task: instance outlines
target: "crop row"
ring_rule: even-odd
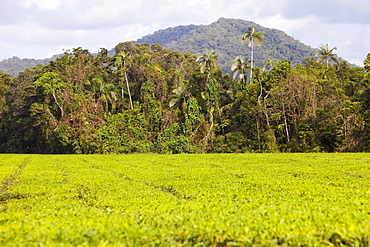
[[[0,155],[0,175],[2,180],[0,208],[0,246],[170,246],[260,246],[275,245],[311,246],[329,245],[368,246],[370,238],[370,158],[365,154],[256,154],[138,155]]]

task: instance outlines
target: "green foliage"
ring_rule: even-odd
[[[153,148],[155,152],[159,153],[172,154],[176,154],[189,152],[189,145],[190,137],[186,136],[183,130],[179,124],[175,123],[168,128],[164,129],[162,133],[158,136],[158,140],[157,143],[155,143]]]
[[[198,58],[194,55],[171,50],[155,45],[126,42],[116,45],[116,55],[111,57],[105,48],[93,56],[88,50],[76,48],[46,65],[28,69],[14,77],[0,72],[0,152],[19,153],[136,153],[149,152],[168,153],[229,152],[358,152],[370,150],[370,80],[365,68],[351,68],[347,62],[323,65],[317,63],[314,58],[308,58],[301,64],[294,64],[288,59],[278,61],[266,60],[261,67],[253,67],[253,79],[246,83],[245,79],[248,61],[244,60],[245,66],[240,66],[242,61],[240,57],[233,69],[243,82],[239,83],[216,66],[216,54],[213,50]],[[232,24],[236,27],[244,23],[237,20],[222,19],[213,25],[222,30]],[[269,31],[257,28],[265,33],[263,46],[268,44]],[[223,57],[222,53],[217,52],[217,60]],[[197,28],[190,32],[199,32]]]
[[[201,110],[201,108],[198,103],[196,98],[192,97],[187,102],[187,114],[190,124],[194,126],[198,124],[200,120]]]
[[[34,86],[42,88],[44,93],[47,94],[60,94],[60,91],[64,88],[65,88],[66,85],[67,84],[62,81],[61,80],[56,73],[51,72],[47,72],[43,74],[34,82]]]
[[[246,84],[247,78],[247,72],[250,71],[251,64],[251,61],[243,58],[244,57],[238,56],[234,59],[232,66],[231,65],[231,70],[233,73],[233,77],[234,79],[238,79],[242,87],[245,87],[247,83]]]
[[[269,126],[268,126],[266,131],[264,132],[263,137],[265,145],[263,148],[264,151],[267,152],[273,152],[271,153],[279,152],[279,150],[276,139],[274,130]]]
[[[256,32],[254,26],[248,28],[248,31],[244,32],[242,39],[242,44],[245,44],[246,41],[248,41],[248,46],[252,47],[255,46],[255,41],[257,46],[258,45],[261,46],[263,42],[264,34],[261,32]]]
[[[327,65],[328,66],[330,60],[339,64],[339,61],[336,55],[332,52],[338,48],[335,47],[331,49],[330,50],[327,43],[325,46],[319,47],[319,51],[315,54],[315,56],[319,56],[317,60],[318,63],[323,62],[325,62]]]
[[[124,112],[112,115],[108,115],[105,117],[106,123],[98,130],[98,134],[101,140],[101,152],[106,154],[107,153],[143,153],[149,151],[148,146],[147,137],[148,139],[148,133],[146,129],[146,121],[144,115],[140,112],[140,108],[137,107],[137,109]]]
[[[215,141],[215,152],[231,153],[235,153],[248,152],[247,141],[246,139],[241,132],[230,132],[232,133],[228,133],[224,136],[222,135],[218,135]]]
[[[6,105],[6,101],[5,97],[11,82],[11,78],[8,74],[0,72],[0,115],[5,109]]]
[[[197,28],[199,26],[195,25],[187,25],[185,26],[178,26],[173,28],[171,27],[164,30],[159,30],[150,35],[145,36],[137,40],[135,43],[147,43],[158,44],[163,45],[177,40],[183,36],[184,35]]]
[[[201,154],[157,155],[153,154],[117,155],[0,155],[0,246],[12,246],[225,246],[368,246],[370,240],[369,189],[368,154],[319,154]]]
[[[366,72],[370,72],[370,53],[368,53],[365,61],[364,62],[364,68]]]
[[[34,83],[34,87],[35,85],[36,89],[41,88],[43,94],[47,95],[51,95],[57,106],[59,107],[61,116],[62,118],[64,115],[64,110],[62,105],[63,103],[63,99],[62,94],[67,85],[66,84],[66,83],[61,80],[56,73],[52,72],[47,72],[43,74],[42,74],[40,78],[38,78]]]
[[[94,99],[96,107],[98,107],[99,102],[103,106],[106,111],[110,111],[115,109],[116,107],[117,96],[115,90],[115,85],[111,83],[106,83],[102,77],[100,76],[96,76],[92,79],[91,86],[91,90],[94,94]]]
[[[153,83],[149,81],[147,82],[146,82],[142,85],[140,95],[141,93],[141,99],[143,107],[143,112],[144,112],[147,123],[148,131],[151,132],[159,132],[161,128],[161,114],[159,102],[156,99],[154,93],[154,83]]]
[[[205,72],[210,73],[216,68],[217,60],[217,56],[215,51],[213,50],[212,50],[205,53],[197,58],[197,61],[200,65],[200,70],[203,74]]]

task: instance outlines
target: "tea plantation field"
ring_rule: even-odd
[[[0,154],[0,246],[370,246],[370,154],[192,154],[170,155],[142,154],[128,155],[22,155]]]

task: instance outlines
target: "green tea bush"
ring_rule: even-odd
[[[12,181],[6,188],[1,186],[0,215],[0,246],[7,246],[369,246],[370,236],[370,171],[368,154],[195,154],[161,155],[154,154],[114,155],[0,155],[0,171],[3,186],[11,177]]]

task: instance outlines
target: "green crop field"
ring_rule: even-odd
[[[192,154],[170,155],[142,154],[128,155],[18,155],[0,154],[0,246],[370,246],[370,154]]]

